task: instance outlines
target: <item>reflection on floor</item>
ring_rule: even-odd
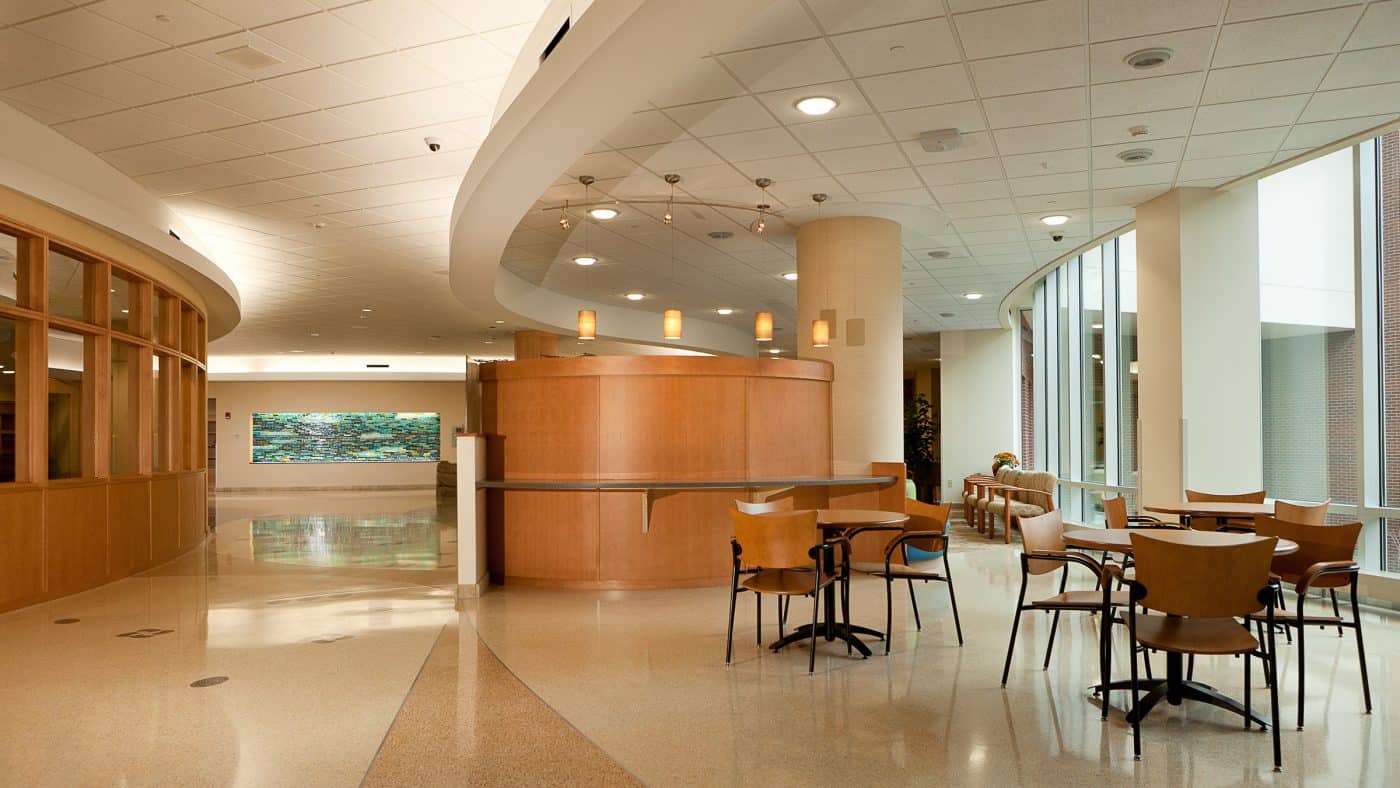
[[[957,528],[953,564],[967,646],[958,648],[942,586],[916,586],[925,629],[912,631],[906,590],[897,588],[893,653],[861,661],[820,640],[816,676],[808,677],[805,645],[775,654],[755,642],[753,601],[739,605],[735,665],[724,668],[725,589],[595,593],[506,587],[454,611],[453,516],[426,492],[221,498],[217,534],[206,549],[148,573],[86,593],[0,617],[0,772],[6,785],[148,783],[272,785],[525,784],[945,783],[994,785],[1094,784],[1400,784],[1400,748],[1390,746],[1397,721],[1395,666],[1400,664],[1400,621],[1374,612],[1365,616],[1375,715],[1363,715],[1353,641],[1314,629],[1308,639],[1308,730],[1283,729],[1285,774],[1270,774],[1269,738],[1212,707],[1160,705],[1144,725],[1145,760],[1134,764],[1121,694],[1105,724],[1087,687],[1095,682],[1095,623],[1087,614],[1062,619],[1050,669],[1041,670],[1050,618],[1028,613],[1007,689],[998,684],[1018,579],[1017,549]],[[864,576],[852,585],[853,621],[883,627],[884,585]],[[1223,657],[1197,660],[1197,676],[1235,696],[1243,691],[1239,661]],[[1297,649],[1282,646],[1283,714],[1294,710]],[[770,601],[762,641],[778,634]],[[1255,672],[1256,704],[1268,697]],[[1116,673],[1126,669],[1119,633]],[[1053,577],[1032,590],[1050,595]]]

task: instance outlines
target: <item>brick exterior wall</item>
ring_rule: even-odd
[[[1383,422],[1385,453],[1385,504],[1400,505],[1400,132],[1391,132],[1381,137],[1380,209],[1382,282],[1383,400]],[[1400,570],[1400,522],[1393,529],[1387,521],[1383,523],[1385,568],[1392,571]]]
[[[1020,458],[1024,469],[1036,469],[1035,444],[1034,395],[1033,321],[1030,310],[1021,310],[1021,354],[1020,409],[1021,437]]]

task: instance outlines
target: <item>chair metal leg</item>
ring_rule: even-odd
[[[815,653],[817,645],[819,599],[821,594],[820,583],[821,571],[814,572],[818,579],[812,595],[813,599],[812,610],[810,646],[809,661],[809,675],[814,674],[815,662]]]
[[[921,632],[921,621],[916,600],[914,596],[914,588],[912,584],[912,579],[906,578],[910,599],[913,610],[916,623],[916,630]]]
[[[756,644],[762,645],[762,595],[755,591],[756,611]]]
[[[1266,641],[1266,637],[1264,631],[1264,623],[1261,621],[1256,621],[1257,640],[1261,645],[1261,649]],[[1266,669],[1264,672],[1264,676],[1266,687],[1272,689],[1270,682],[1270,674]]]
[[[1027,578],[1023,571],[1022,582],[1014,615],[1012,628],[1001,684],[1004,688],[1007,682],[1018,631],[1020,618],[1022,614],[1026,589]]]
[[[1275,764],[1274,772],[1282,772],[1281,757],[1281,749],[1279,717],[1279,689],[1277,679],[1277,660],[1276,641],[1274,629],[1271,625],[1268,629],[1268,638],[1269,666],[1271,690],[1271,711],[1273,747]],[[1300,675],[1302,674],[1301,651],[1300,652]],[[1301,707],[1302,699],[1300,695],[1299,702],[1301,715]]]
[[[1341,618],[1337,596],[1335,588],[1329,590],[1334,617]],[[1343,637],[1343,628],[1339,622],[1337,628],[1338,638]]]
[[[1357,593],[1357,581],[1353,575],[1350,596],[1350,602],[1356,637],[1357,650],[1363,687],[1363,694],[1366,713],[1371,715],[1372,707],[1364,645]]]
[[[1244,698],[1243,703],[1245,711],[1244,718],[1244,726],[1246,730],[1250,729],[1252,721],[1251,690],[1251,661],[1254,656],[1250,652],[1244,655]]]
[[[785,636],[785,629],[786,611],[784,605],[785,601],[789,597],[782,596],[778,596],[776,605],[777,609],[779,636],[779,641]]]
[[[733,630],[738,589],[738,568],[736,564],[732,577],[731,588],[731,595],[729,607],[728,630],[726,644],[726,654],[725,661],[726,665],[730,664],[732,659]]]
[[[1048,670],[1061,612],[1062,611],[1056,610],[1053,617],[1043,668],[1044,670]],[[1060,593],[1064,593],[1067,584],[1068,574],[1068,565],[1066,565],[1062,575],[1062,581],[1060,585]]]
[[[1301,597],[1297,609],[1297,625],[1299,636],[1296,643],[1297,647],[1297,665],[1298,681],[1297,704],[1297,730],[1301,732],[1304,728],[1305,686],[1306,663],[1305,652],[1305,643],[1306,637],[1304,623],[1304,608]],[[1277,687],[1273,692],[1277,693]]]
[[[960,647],[964,644],[963,634],[961,629],[956,597],[950,571],[947,552],[945,547],[944,557],[945,577],[949,591],[950,599],[958,640]]]
[[[1100,640],[1099,645],[1100,655],[1100,686],[1102,690],[1100,699],[1101,703],[1101,721],[1107,721],[1108,715],[1110,692],[1109,688],[1110,684],[1111,640],[1110,629],[1113,617],[1112,608],[1106,605],[1101,611],[1100,620]]]
[[[1188,654],[1187,667],[1187,672],[1186,676],[1187,680],[1194,680],[1194,654]]]
[[[885,653],[887,656],[890,652],[892,636],[892,577],[886,576],[886,586],[887,618],[885,632]]]
[[[1141,715],[1137,713],[1139,701],[1139,690],[1137,664],[1135,656],[1130,662],[1130,678],[1132,701],[1131,708],[1134,712],[1130,715],[1132,719],[1134,761],[1141,761],[1140,722]],[[1136,649],[1137,645],[1136,633],[1135,610],[1130,604],[1128,621],[1129,631],[1130,648]]]

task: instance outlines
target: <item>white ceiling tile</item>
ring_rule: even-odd
[[[1077,214],[1082,209],[1088,209],[1092,204],[1091,194],[1086,190],[1072,192],[1052,193],[1040,195],[1018,196],[1015,201],[1021,211],[1035,214],[1032,220],[1037,230],[1045,226],[1039,222],[1040,216],[1052,212],[1064,213],[1071,217],[1071,225],[1077,221],[1084,221],[1087,217]]]
[[[1333,58],[1328,55],[1227,68],[1216,68],[1209,71],[1201,100],[1204,104],[1307,93],[1315,89],[1325,74],[1337,73],[1337,66],[1327,69]]]
[[[1137,166],[1136,164],[1125,162],[1118,158],[1119,153],[1127,150],[1146,149],[1153,152],[1151,161],[1155,163],[1170,161],[1175,162],[1180,160],[1184,152],[1186,138],[1174,138],[1154,139],[1096,146],[1092,150],[1090,156],[1093,167],[1096,171],[1119,166]]]
[[[797,207],[808,208],[812,205],[811,195],[815,193],[827,193],[831,201],[849,201],[851,197],[835,178],[819,177],[808,179],[781,181],[775,182],[769,191],[786,204]]]
[[[939,186],[980,181],[998,180],[1005,177],[1000,159],[977,159],[967,161],[942,164],[921,165],[916,168],[923,180],[931,186]]]
[[[703,142],[721,156],[730,161],[748,161],[779,156],[797,155],[803,152],[802,148],[787,130],[780,128],[773,128],[705,138]]]
[[[1295,122],[1308,100],[1307,95],[1298,95],[1203,106],[1199,107],[1192,129],[1193,134],[1210,133],[1289,125]]]
[[[61,11],[68,10],[71,6],[68,0],[0,0],[0,26],[15,24],[37,17],[46,15]]]
[[[469,34],[469,29],[424,0],[370,0],[336,9],[332,13],[370,35],[401,49]]]
[[[817,159],[833,174],[839,175],[848,173],[890,169],[908,165],[901,147],[892,143],[825,151],[816,154]]]
[[[932,206],[934,202],[934,198],[924,186],[919,188],[901,189],[860,193],[856,196],[862,202],[898,203],[902,204]]]
[[[207,131],[250,123],[255,119],[193,96],[189,96],[173,100],[149,105],[142,108],[146,112],[169,121],[181,123],[197,131]]]
[[[57,80],[46,80],[3,91],[4,99],[22,103],[42,110],[50,114],[56,122],[95,115],[120,109],[121,105],[100,96],[77,89]]]
[[[1090,0],[1089,19],[1091,40],[1096,41],[1137,37],[1217,24],[1225,4],[1223,0],[1175,0],[1165,3],[1154,0]]]
[[[366,101],[377,98],[381,95],[377,89],[364,85],[326,68],[318,68],[275,78],[261,84],[297,99],[310,106],[326,108]]]
[[[276,158],[282,159],[310,170],[330,170],[353,166],[362,162],[363,160],[323,146],[310,146],[291,150],[282,151],[276,154]]]
[[[1231,0],[1225,21],[1233,22],[1307,12],[1353,4],[1357,0]]]
[[[330,111],[316,111],[268,121],[269,125],[317,143],[324,143],[342,140],[363,135],[367,133],[362,127],[344,119]]]
[[[751,95],[734,98],[687,105],[666,110],[666,115],[679,124],[692,136],[702,137],[771,128],[778,124],[766,107]]]
[[[686,133],[677,124],[660,111],[653,110],[635,113],[607,135],[603,140],[609,145],[616,148],[635,147],[650,144],[664,144],[680,138]]]
[[[599,180],[604,180],[624,178],[637,171],[638,165],[630,159],[619,153],[610,151],[600,153],[586,154],[568,168],[567,172],[576,176],[590,175]]]
[[[823,118],[828,119],[866,114],[873,112],[854,80],[847,80],[839,82],[825,83],[784,90],[761,93],[756,96],[784,124],[808,122],[813,118],[798,111],[795,105],[800,99],[812,96],[822,96],[834,99],[838,102],[836,107]]]
[[[244,146],[216,136],[211,133],[205,133],[165,141],[164,146],[206,162],[213,162],[248,156],[256,152]]]
[[[16,27],[0,29],[0,88],[8,87],[90,67],[100,63],[96,58],[65,47]]]
[[[832,42],[852,74],[857,77],[901,71],[958,62],[957,51],[947,19],[936,18],[833,36]]]
[[[257,30],[261,35],[317,63],[330,64],[383,53],[393,48],[388,41],[365,32],[335,15],[321,13],[277,23]]]
[[[917,141],[908,141],[899,143],[913,164],[933,164],[989,157],[994,155],[992,148],[990,135],[985,131],[962,134],[960,146],[950,151],[925,151]]]
[[[527,23],[478,33],[484,40],[513,58],[521,51],[534,27],[534,23]]]
[[[317,64],[255,33],[244,31],[225,36],[184,46],[183,50],[219,67],[249,79],[266,79],[315,67]],[[250,48],[281,62],[255,67],[245,67],[224,54],[245,47]]]
[[[1083,43],[1085,28],[1083,3],[1078,0],[1043,0],[1015,6],[955,15],[954,21],[968,58],[976,59],[1077,45]]]
[[[721,159],[697,140],[681,140],[663,145],[653,145],[627,149],[620,151],[626,156],[658,174],[683,169],[721,164]]]
[[[179,45],[231,33],[238,29],[236,25],[185,0],[103,0],[87,8],[105,17],[172,45]]]
[[[1313,95],[1298,122],[1306,123],[1354,117],[1400,112],[1400,81],[1387,84],[1320,92]]]
[[[1271,153],[1279,147],[1288,129],[1281,127],[1205,135],[1194,135],[1188,141],[1185,155],[1186,159],[1210,158],[1240,154],[1266,152]]]
[[[964,203],[976,201],[985,201],[1008,197],[1010,193],[1005,180],[991,180],[930,187],[935,197],[944,205],[952,203]]]
[[[1342,47],[1360,15],[1360,7],[1351,7],[1283,17],[1228,24],[1221,30],[1213,66],[1223,67],[1335,52]]]
[[[1075,172],[1089,169],[1089,154],[1083,147],[1064,150],[1002,156],[1002,161],[1008,177],[1029,177],[1038,175]]]
[[[1272,154],[1267,152],[1196,160],[1183,162],[1178,175],[1178,180],[1185,182],[1211,178],[1232,177],[1244,175],[1266,167],[1271,163]]]
[[[984,99],[982,103],[992,129],[1066,122],[1082,118],[1087,114],[1086,101],[1086,91],[1082,88],[1068,88],[1059,90]]]
[[[1082,121],[996,130],[993,135],[998,150],[1003,155],[1059,150],[1087,146],[1089,138],[1088,124]]]
[[[778,0],[754,6],[752,12],[746,15],[741,24],[734,25],[728,35],[715,42],[715,51],[742,50],[819,37],[821,32],[797,0]]]
[[[880,26],[889,25],[940,15],[942,10],[938,5],[924,0],[883,0],[873,3],[850,2],[850,0],[807,0],[807,4],[827,32],[832,34]]]
[[[282,159],[264,155],[232,160],[224,163],[231,169],[246,173],[252,180],[266,180],[284,178],[305,173],[307,169],[291,163]]]
[[[215,204],[236,207],[274,202],[304,196],[305,193],[282,184],[274,182],[254,182],[207,191],[199,194],[199,198]]]
[[[464,3],[459,0],[432,0],[433,4],[462,24],[476,31],[494,30],[537,21],[549,0],[512,0],[508,2],[480,2]]]
[[[191,129],[155,117],[138,110],[125,110],[120,112],[59,124],[54,128],[90,150],[98,152],[190,134]]]
[[[1321,89],[1329,90],[1378,84],[1395,79],[1398,73],[1395,64],[1400,62],[1400,45],[1366,50],[1345,52],[1337,56],[1321,85]]]
[[[184,93],[200,93],[223,88],[246,82],[246,78],[214,64],[180,50],[171,49],[124,61],[122,65],[129,70],[178,89]]]
[[[256,123],[217,131],[216,136],[260,153],[268,153],[300,147],[309,144],[309,140],[265,123]]]
[[[1211,49],[1215,36],[1215,28],[1210,27],[1157,35],[1146,37],[1096,43],[1090,47],[1090,78],[1092,82],[1114,82],[1206,70],[1210,65]],[[1165,63],[1149,69],[1137,69],[1124,62],[1127,56],[1142,49],[1159,47],[1170,49],[1174,55]]]
[[[1134,142],[1147,146],[1155,139],[1183,137],[1188,134],[1194,113],[1191,108],[1139,113],[1131,115],[1099,118],[1094,118],[1091,123],[1092,140],[1095,145]],[[1148,128],[1147,134],[1135,137],[1131,131],[1140,126]]]
[[[1093,173],[1093,188],[1098,189],[1166,183],[1172,183],[1177,169],[1177,164],[1172,162],[1153,164],[1141,164],[1129,167],[1118,167],[1102,170],[1098,170]]]
[[[735,167],[748,179],[766,177],[775,181],[790,180],[800,180],[821,177],[827,173],[812,155],[803,154],[796,156],[790,156],[761,161],[735,163]]]
[[[436,71],[419,67],[418,63],[402,52],[393,52],[342,63],[327,68],[333,72],[374,91],[377,96],[381,96],[427,89],[448,84],[450,80]]]
[[[101,157],[126,174],[133,177],[174,169],[193,166],[201,162],[197,158],[182,154],[159,143],[152,143],[105,152]]]
[[[1025,196],[1079,190],[1088,188],[1089,176],[1087,172],[1079,173],[1067,173],[1010,179],[1009,183],[1014,196]]]
[[[719,56],[723,63],[732,70],[739,80],[755,92],[776,90],[817,83],[839,81],[849,76],[823,38],[733,53]]]
[[[166,48],[164,42],[131,29],[84,9],[74,9],[66,12],[34,20],[21,26],[23,30],[104,61],[117,60]]]
[[[196,4],[209,11],[244,27],[256,27],[320,11],[319,7],[304,0],[195,0]]]
[[[1195,106],[1201,93],[1203,73],[1198,72],[1122,82],[1096,84],[1092,86],[1091,100],[1094,117],[1122,115]]]
[[[980,96],[989,97],[1071,87],[1084,84],[1086,77],[1086,56],[1082,46],[1001,57],[969,63]]]
[[[886,111],[964,101],[975,98],[962,63],[871,77],[861,79],[860,84],[876,109]]]
[[[201,98],[226,108],[253,118],[265,120],[309,111],[313,108],[311,104],[258,83],[250,83],[204,94]]]
[[[683,76],[664,85],[657,95],[652,96],[651,100],[657,107],[665,107],[731,97],[743,94],[745,89],[713,58],[704,58],[687,70]]]
[[[850,193],[857,194],[921,188],[922,183],[912,169],[906,166],[901,168],[840,175],[837,179]]]
[[[403,54],[428,67],[441,76],[452,81],[461,81],[467,74],[476,79],[505,75],[511,67],[511,59],[498,49],[488,43],[479,36],[466,36],[404,50]]]
[[[891,141],[888,133],[875,115],[866,115],[853,117],[818,121],[790,126],[789,130],[811,151],[817,151],[884,143]]]
[[[886,113],[884,116],[897,140],[914,140],[925,131],[952,128],[960,129],[963,133],[982,131],[985,127],[982,112],[977,102],[969,101],[931,107],[917,108]]]
[[[1390,0],[1386,2],[1375,2],[1368,6],[1362,18],[1346,44],[1346,49],[1352,50],[1382,46],[1400,44],[1400,2]]]
[[[1392,114],[1361,117],[1295,125],[1289,133],[1283,144],[1285,149],[1315,148],[1395,120],[1396,115]]]

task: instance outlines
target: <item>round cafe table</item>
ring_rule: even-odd
[[[1209,501],[1193,502],[1182,501],[1178,502],[1144,506],[1143,511],[1177,516],[1185,526],[1190,527],[1191,519],[1195,517],[1215,519],[1221,525],[1228,519],[1250,519],[1257,514],[1272,516],[1275,510],[1273,502],[1257,503]]]
[[[849,509],[819,509],[817,513],[817,527],[822,531],[824,538],[842,535],[855,528],[863,530],[900,530],[910,517],[903,512]],[[865,657],[870,656],[871,651],[857,635],[862,634],[880,638],[886,637],[883,632],[865,627],[854,625],[847,626],[838,620],[835,591],[837,583],[827,585],[823,595],[823,620],[816,625],[826,641],[843,640]],[[771,649],[776,651],[793,642],[811,640],[812,624],[804,624],[771,645]],[[834,550],[826,551],[822,571],[830,577],[836,574]]]
[[[1164,679],[1143,679],[1138,684],[1146,693],[1126,718],[1130,722],[1142,719],[1163,698],[1173,705],[1179,705],[1185,700],[1194,700],[1216,706],[1250,718],[1262,725],[1271,724],[1268,720],[1247,710],[1243,704],[1208,685],[1184,678],[1182,653],[1166,652],[1168,676]],[[1063,538],[1066,545],[1083,549],[1132,554],[1132,534],[1136,533],[1150,538],[1174,543],[1201,546],[1230,546],[1258,538],[1251,534],[1161,528],[1093,529],[1088,528],[1064,532]],[[1107,692],[1133,689],[1132,681],[1114,681],[1107,686],[1097,685],[1092,689],[1107,703]],[[1287,555],[1298,551],[1299,547],[1294,541],[1279,538],[1275,547],[1274,556]]]

